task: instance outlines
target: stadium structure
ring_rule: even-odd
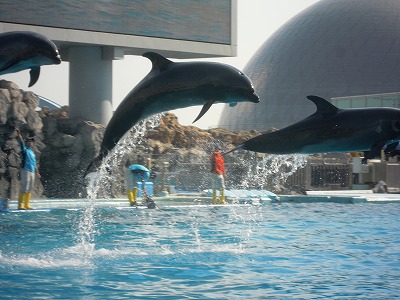
[[[88,0],[74,1],[65,0],[55,1],[3,0],[0,4],[0,33],[12,31],[33,31],[43,34],[56,43],[60,50],[62,59],[69,62],[69,105],[70,117],[79,117],[106,125],[112,114],[112,60],[123,59],[125,55],[140,55],[147,51],[155,51],[169,58],[197,58],[235,56],[237,49],[237,0],[145,0],[104,0],[92,1]]]
[[[260,97],[260,104],[239,103],[235,110],[224,107],[218,126],[233,130],[267,130],[271,128],[282,128],[292,124],[315,112],[315,105],[305,97],[309,95],[316,95],[331,101],[340,107],[354,107],[385,106],[400,107],[400,0],[321,0],[298,14],[276,31],[256,52],[244,69],[245,73],[251,78]]]

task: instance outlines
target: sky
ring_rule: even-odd
[[[243,70],[247,63],[263,43],[278,29],[298,13],[319,0],[238,0],[238,36],[237,56],[233,57],[213,59],[206,59],[210,61],[222,62]],[[13,81],[23,90],[30,91],[63,105],[68,105],[68,86],[69,74],[67,62],[62,62],[61,65],[43,66],[38,82],[32,87],[28,88],[29,78],[29,71],[27,70],[17,73],[2,75],[3,79]],[[151,64],[149,60],[140,56],[133,56],[129,55],[122,60],[113,61],[113,87],[112,102],[114,111],[124,98],[134,87],[151,69]],[[224,104],[214,104],[202,118],[193,125],[205,129],[217,126]],[[190,125],[202,107],[192,107],[173,111],[182,125]]]

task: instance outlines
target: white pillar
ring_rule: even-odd
[[[100,124],[107,125],[112,115],[112,59],[103,59],[102,51],[102,47],[92,46],[85,46],[81,47],[77,46],[68,49],[68,58],[70,70],[69,75],[69,114],[71,118],[78,117]]]

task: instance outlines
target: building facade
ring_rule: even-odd
[[[98,123],[106,125],[112,115],[112,60],[123,59],[125,55],[139,55],[148,51],[157,52],[169,58],[194,58],[236,56],[237,43],[237,0],[163,0],[103,0],[93,1],[87,0],[75,1],[63,0],[57,1],[5,0],[0,2],[0,33],[12,31],[33,31],[45,35],[59,47],[62,60],[69,62],[69,99],[70,117],[78,117]]]
[[[303,11],[287,22],[260,47],[243,70],[251,79],[260,98],[260,104],[239,103],[235,110],[224,109],[218,126],[234,130],[267,130],[271,128],[282,128],[292,124],[315,112],[315,105],[305,97],[309,95],[316,95],[329,100],[333,98],[366,95],[396,93],[400,91],[400,0],[321,0]]]

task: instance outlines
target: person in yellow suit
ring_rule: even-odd
[[[144,183],[150,179],[154,179],[156,177],[155,173],[151,171],[142,165],[136,164],[132,165],[128,165],[126,169],[125,175],[127,187],[127,191],[128,197],[130,204],[130,206],[134,206],[138,205],[137,198],[139,190],[138,192],[137,182],[142,182],[142,188],[145,193],[146,191],[144,185]]]
[[[17,127],[17,138],[19,142],[20,146],[20,153],[22,162],[21,165],[21,187],[20,194],[18,200],[18,209],[23,210],[32,208],[29,204],[31,198],[31,194],[34,188],[36,174],[40,179],[40,176],[36,159],[36,156],[34,152],[33,147],[35,141],[34,137],[28,137],[24,143],[21,133]]]

